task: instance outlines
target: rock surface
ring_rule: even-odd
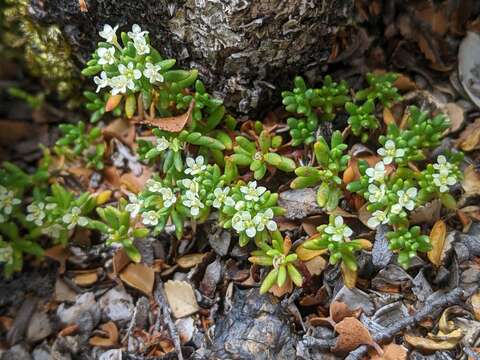
[[[184,66],[198,68],[209,89],[224,97],[228,107],[241,113],[255,113],[256,108],[262,111],[274,94],[277,101],[281,90],[291,85],[291,80],[294,75],[308,72],[317,81],[321,65],[325,63],[331,54],[335,33],[350,22],[354,11],[353,0],[259,0],[225,1],[211,0],[161,1],[139,0],[134,2],[126,0],[31,0],[31,12],[38,21],[57,24],[63,31],[80,63],[85,63],[98,40],[92,33],[100,30],[104,23],[119,24],[123,31],[136,22],[150,32],[153,43],[164,56],[174,57]],[[79,7],[82,3],[87,6],[83,10]]]

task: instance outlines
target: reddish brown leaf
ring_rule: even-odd
[[[347,317],[335,326],[335,331],[339,334],[335,345],[331,351],[345,353],[355,350],[359,345],[368,345],[374,347],[379,354],[383,354],[383,352],[379,345],[375,343],[368,330],[360,321],[353,317]]]
[[[195,102],[193,100],[190,104],[187,112],[181,115],[171,117],[146,119],[135,119],[134,121],[137,123],[144,124],[160,128],[162,130],[170,132],[179,132],[184,129],[188,122],[189,123],[191,119],[191,115]]]

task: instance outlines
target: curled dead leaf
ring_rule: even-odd
[[[353,317],[345,317],[342,321],[335,325],[335,330],[339,335],[337,338],[335,345],[332,349],[333,352],[337,352],[346,353],[354,350],[361,345],[368,345],[373,347],[379,354],[383,354],[383,352],[379,345],[374,341],[367,328],[357,319]]]
[[[152,268],[141,263],[130,263],[120,274],[120,279],[127,284],[132,287],[142,292],[147,295],[151,295],[153,290],[154,280],[155,274]]]
[[[459,340],[455,340],[437,341],[432,339],[416,336],[408,333],[404,335],[405,341],[412,346],[418,349],[423,350],[450,350],[454,348],[457,344]]]
[[[89,344],[93,346],[103,347],[107,348],[116,346],[118,343],[119,335],[117,327],[114,322],[110,321],[100,326],[100,331],[98,331],[99,335],[94,336],[89,340]]]
[[[66,268],[66,262],[71,255],[70,251],[66,248],[61,245],[57,245],[55,246],[50,248],[46,250],[45,249],[44,255],[47,257],[56,261],[60,264],[59,271],[58,269],[59,274],[63,274],[65,272]]]
[[[194,100],[192,100],[186,113],[177,116],[160,118],[142,119],[135,119],[134,122],[137,123],[148,125],[160,128],[162,130],[170,132],[179,132],[184,129],[184,128],[191,120],[192,111],[195,103]]]
[[[97,282],[98,278],[97,270],[93,270],[93,271],[84,272],[76,274],[73,279],[73,280],[76,285],[85,287],[90,286]]]
[[[474,122],[468,125],[465,129],[460,135],[457,142],[457,146],[459,146],[461,150],[468,152],[471,151],[476,150],[480,148],[480,118],[477,118]]]
[[[433,227],[430,234],[430,238],[432,249],[426,254],[431,263],[437,266],[441,266],[441,260],[446,238],[447,230],[446,223],[442,220],[438,220]]]

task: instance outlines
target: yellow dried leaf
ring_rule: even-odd
[[[98,279],[98,275],[96,269],[95,271],[83,273],[76,274],[73,279],[75,284],[81,286],[89,286],[94,284]]]
[[[104,324],[100,326],[102,336],[95,336],[90,339],[89,343],[93,346],[103,347],[107,348],[116,346],[118,343],[119,335],[118,330],[114,322],[110,321],[110,322]]]
[[[396,122],[394,117],[391,111],[388,107],[384,107],[383,114],[383,119],[385,124],[387,125],[391,124],[395,124]]]
[[[356,283],[357,277],[357,271],[353,271],[349,268],[342,262],[341,265],[341,269],[344,285],[348,288],[354,288]]]
[[[107,190],[103,191],[96,196],[96,202],[97,206],[100,205],[102,205],[109,201],[111,197],[112,193],[112,191],[110,190]]]
[[[440,266],[441,262],[442,255],[445,243],[446,234],[447,230],[445,222],[442,220],[438,220],[433,227],[430,234],[430,238],[432,246],[432,250],[430,250],[427,254],[429,261],[436,266]]]
[[[299,259],[303,261],[308,261],[314,258],[323,254],[327,253],[329,251],[326,249],[317,250],[313,250],[305,249],[302,244],[296,249],[296,253]]]
[[[436,341],[432,339],[420,337],[406,333],[404,336],[405,341],[412,346],[418,349],[425,350],[449,350],[454,348],[458,344],[458,340]]]

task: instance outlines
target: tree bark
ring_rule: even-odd
[[[157,0],[31,0],[31,12],[37,21],[59,25],[68,40],[80,66],[87,60],[99,38],[97,34],[104,24],[119,25],[123,31],[135,23],[149,31],[154,46],[166,57],[176,58],[181,66],[198,68],[202,79],[214,94],[224,99],[227,108],[238,113],[253,115],[270,108],[279,100],[281,90],[291,86],[291,80],[294,75],[308,73],[311,80],[318,80],[323,65],[331,53],[337,31],[351,22],[353,11],[353,0],[179,0],[175,1]]]

